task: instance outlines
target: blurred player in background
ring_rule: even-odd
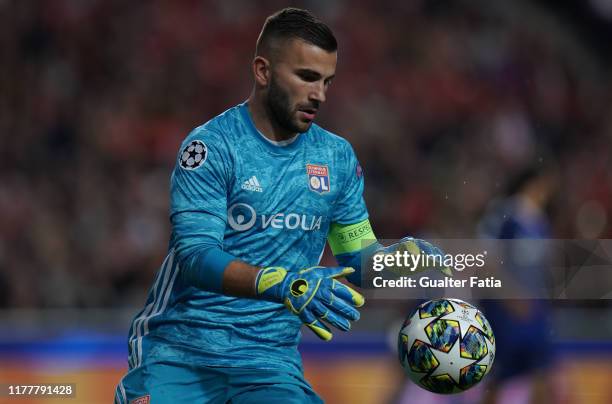
[[[499,271],[512,271],[509,275],[528,296],[535,297],[530,300],[484,300],[479,303],[494,330],[496,341],[495,361],[490,374],[479,387],[458,395],[434,395],[410,383],[403,385],[394,402],[403,403],[444,404],[448,403],[461,404],[480,402],[485,404],[506,403],[518,404],[555,402],[555,390],[552,383],[549,370],[553,360],[552,343],[550,337],[551,326],[550,305],[546,300],[534,298],[542,295],[548,286],[546,244],[510,242],[502,244],[505,264]],[[503,239],[550,239],[552,234],[547,209],[558,188],[557,171],[551,167],[529,166],[520,172],[510,183],[504,198],[492,202],[478,225],[479,236],[484,238]],[[521,247],[533,247],[526,253]],[[534,259],[526,262],[526,256]]]
[[[506,264],[500,269],[512,272],[511,276],[534,299],[528,300],[515,300],[483,301],[482,306],[495,332],[497,347],[495,363],[488,381],[483,403],[493,403],[506,402],[508,398],[514,403],[555,403],[554,390],[549,372],[553,357],[551,338],[550,304],[546,300],[536,298],[542,296],[550,281],[547,277],[548,272],[546,244],[526,244],[512,242],[505,247],[504,258]],[[535,166],[524,169],[509,186],[508,197],[493,204],[480,223],[479,232],[482,237],[502,239],[550,239],[552,234],[547,208],[558,187],[558,178],[555,169]],[[512,389],[508,396],[502,392],[507,382],[524,381],[524,389]]]
[[[371,229],[363,196],[363,173],[349,142],[312,123],[335,75],[338,44],[330,29],[306,10],[284,9],[268,18],[259,36],[252,68],[255,84],[249,99],[192,131],[182,144],[172,176],[170,214],[172,233],[167,257],[157,275],[144,308],[134,319],[129,336],[129,370],[118,385],[115,399],[117,403],[138,402],[300,403],[322,401],[304,379],[298,347],[302,322],[324,341],[333,337],[324,321],[345,332],[360,315],[356,308],[365,304],[362,295],[335,279],[345,277],[359,286],[361,257],[382,249]],[[436,248],[420,240],[408,239],[387,248],[418,248],[419,253],[440,253]],[[316,267],[327,240],[341,267]]]

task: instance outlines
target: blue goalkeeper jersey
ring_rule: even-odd
[[[182,143],[172,176],[170,213],[172,232],[168,254],[157,275],[144,308],[134,319],[129,336],[130,368],[140,366],[144,355],[169,356],[189,364],[303,371],[297,347],[300,337],[301,320],[280,304],[252,299],[232,297],[199,289],[181,267],[186,251],[216,247],[250,264],[258,266],[281,266],[294,271],[319,264],[331,223],[352,224],[365,220],[368,216],[362,195],[363,183],[361,169],[349,142],[313,124],[309,130],[284,145],[269,141],[254,127],[247,104],[243,103],[227,111],[192,131]]]

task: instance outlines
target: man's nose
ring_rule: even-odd
[[[325,86],[323,82],[319,82],[314,85],[310,94],[310,99],[317,102],[322,103],[326,101],[326,90]]]

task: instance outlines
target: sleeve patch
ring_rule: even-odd
[[[193,140],[181,151],[179,164],[182,169],[189,170],[194,170],[198,168],[203,165],[206,160],[208,152],[205,143],[199,140]]]

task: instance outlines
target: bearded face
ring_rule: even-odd
[[[307,105],[301,105],[297,104],[291,98],[288,91],[283,88],[278,82],[274,74],[272,75],[269,87],[266,101],[266,105],[271,118],[275,120],[276,124],[285,131],[289,133],[304,133],[310,128],[319,105],[318,101],[312,101]],[[304,108],[314,112],[312,119],[302,116]]]
[[[286,44],[281,52],[274,57],[271,63],[270,76],[265,95],[265,105],[268,114],[274,125],[288,136],[306,132],[312,125],[321,103],[325,102],[327,89],[335,74],[337,56],[336,52],[329,52],[301,40],[291,40]]]

